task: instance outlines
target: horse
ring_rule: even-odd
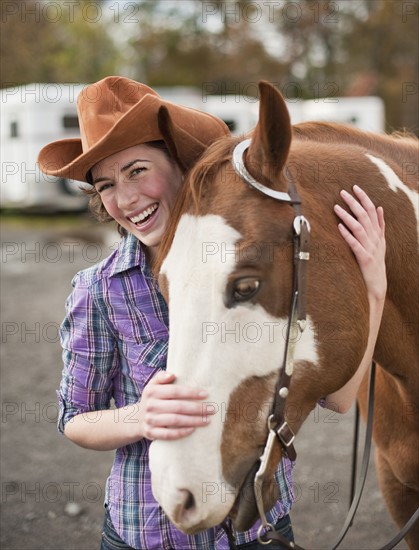
[[[388,290],[374,357],[377,364],[373,434],[379,485],[392,518],[401,528],[419,505],[418,416],[419,375],[418,362],[418,198],[416,189],[418,170],[418,142],[416,137],[374,134],[334,123],[308,122],[292,126],[286,104],[280,93],[267,82],[260,82],[259,120],[243,147],[243,137],[227,136],[210,145],[191,170],[181,190],[155,267],[161,289],[169,305],[170,333],[167,370],[175,374],[177,383],[206,388],[210,395],[204,406],[216,411],[207,427],[195,430],[190,436],[174,441],[153,441],[149,452],[153,494],[174,524],[189,535],[216,525],[229,516],[236,530],[250,529],[258,517],[258,498],[249,497],[249,489],[270,432],[269,421],[279,378],[287,367],[281,362],[290,345],[293,354],[284,410],[284,423],[292,436],[284,446],[274,437],[261,488],[265,512],[278,496],[271,486],[276,467],[297,433],[314,406],[325,396],[337,391],[353,376],[363,357],[368,335],[368,303],[365,284],[353,254],[338,232],[333,204],[343,204],[338,192],[359,183],[375,204],[383,206],[386,220],[386,262]],[[305,262],[304,328],[290,310],[294,285],[294,229],[296,217],[309,226],[310,242],[308,251],[300,253]],[[168,118],[165,125],[180,156],[183,142]],[[361,413],[366,416],[366,379],[357,394]],[[410,548],[418,548],[419,530],[417,523],[406,538]],[[269,194],[289,197],[291,182],[299,200],[274,200]],[[237,148],[241,147],[243,172],[235,168]],[[257,181],[267,194],[248,183]],[[258,413],[246,414],[251,404]],[[295,206],[298,202],[300,211],[296,216]]]

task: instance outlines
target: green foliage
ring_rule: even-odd
[[[83,0],[75,2],[56,2],[15,0],[14,2],[2,2],[1,45],[2,54],[1,67],[1,86],[16,85],[34,82],[90,82],[100,79],[116,70],[118,57],[117,48],[107,34],[106,23],[102,15],[101,2],[87,2]]]
[[[279,58],[275,58],[267,52],[259,35],[254,34],[255,28],[248,21],[250,16],[245,18],[241,16],[241,5],[249,4],[250,8],[256,3],[236,2],[237,17],[233,12],[232,24],[223,12],[225,2],[187,2],[179,2],[179,7],[173,6],[171,10],[166,12],[165,25],[159,24],[151,17],[144,17],[140,32],[132,39],[132,45],[136,53],[137,64],[134,68],[138,78],[141,74],[149,84],[157,86],[192,85],[199,87],[208,82],[214,83],[214,89],[220,89],[222,84],[224,89],[233,91],[238,86],[257,81],[261,77],[275,81],[285,72],[286,66]],[[156,10],[164,8],[164,2],[157,2],[160,6]],[[140,10],[150,3],[141,2]]]
[[[72,0],[68,2],[28,1],[2,1],[1,32],[1,86],[34,82],[92,82],[110,74],[121,74],[135,78],[152,86],[210,86],[214,93],[240,93],[248,89],[256,90],[255,83],[262,79],[272,81],[288,97],[310,98],[331,95],[379,95],[385,102],[389,129],[405,127],[413,132],[418,132],[418,45],[417,36],[419,4],[417,0],[287,0],[275,1],[225,0],[178,0],[104,1]]]

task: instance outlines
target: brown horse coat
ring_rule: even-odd
[[[291,290],[293,208],[263,196],[243,182],[231,166],[231,153],[239,138],[227,137],[212,145],[193,168],[179,198],[157,268],[161,268],[161,282],[169,302],[171,336],[169,346],[168,370],[175,372],[181,382],[207,386],[213,404],[226,404],[222,425],[215,422],[187,439],[174,442],[154,442],[150,453],[155,496],[179,527],[190,533],[213,525],[230,513],[238,529],[248,528],[256,518],[253,499],[239,498],[247,475],[257,461],[267,435],[266,421],[283,349],[283,327],[287,322]],[[418,241],[417,210],[418,142],[412,138],[374,135],[334,124],[308,123],[291,127],[285,102],[272,86],[261,82],[260,118],[244,163],[255,179],[280,191],[287,191],[286,170],[292,175],[302,201],[302,209],[311,226],[311,255],[309,265],[307,296],[308,328],[296,344],[296,360],[287,405],[288,422],[296,433],[319,399],[339,389],[351,378],[363,358],[368,332],[368,303],[365,286],[355,258],[339,234],[332,205],[340,202],[339,191],[359,184],[376,204],[384,207],[386,223],[388,293],[374,357],[378,364],[374,431],[379,477],[384,497],[395,520],[401,527],[418,506],[419,484],[418,397],[419,393],[418,344]],[[200,503],[196,492],[209,475],[212,481],[237,489],[234,498],[226,498],[223,503]],[[255,422],[232,413],[247,399],[259,404],[262,413]],[[201,337],[205,322],[218,331],[219,344]],[[243,329],[253,323],[262,330],[259,340],[244,337]],[[181,478],[183,489],[194,496],[187,510],[177,492]],[[236,299],[243,289],[243,280],[254,292],[249,299]],[[277,446],[270,470],[273,475],[282,451]],[[411,549],[419,538],[419,525],[408,538]],[[365,383],[359,393],[360,408],[365,412]],[[279,330],[272,339],[262,332],[275,326]],[[236,328],[235,344],[228,340],[233,324]],[[207,456],[206,465],[197,466],[199,456]],[[266,507],[276,496],[267,490]],[[220,336],[224,324],[227,328],[223,342]],[[192,472],[190,486],[186,488],[188,472]]]

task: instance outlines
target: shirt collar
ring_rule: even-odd
[[[152,278],[152,272],[145,253],[139,240],[133,235],[133,234],[129,234],[124,236],[119,244],[109,275],[111,277],[135,267],[139,267],[142,273],[147,277]]]

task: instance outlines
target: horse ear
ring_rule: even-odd
[[[285,164],[290,147],[292,134],[291,123],[287,106],[282,96],[272,84],[262,80],[259,84],[260,97],[259,112],[259,120],[254,131],[246,159],[246,164],[252,173],[252,166],[267,179],[267,183],[277,180],[277,176]]]

